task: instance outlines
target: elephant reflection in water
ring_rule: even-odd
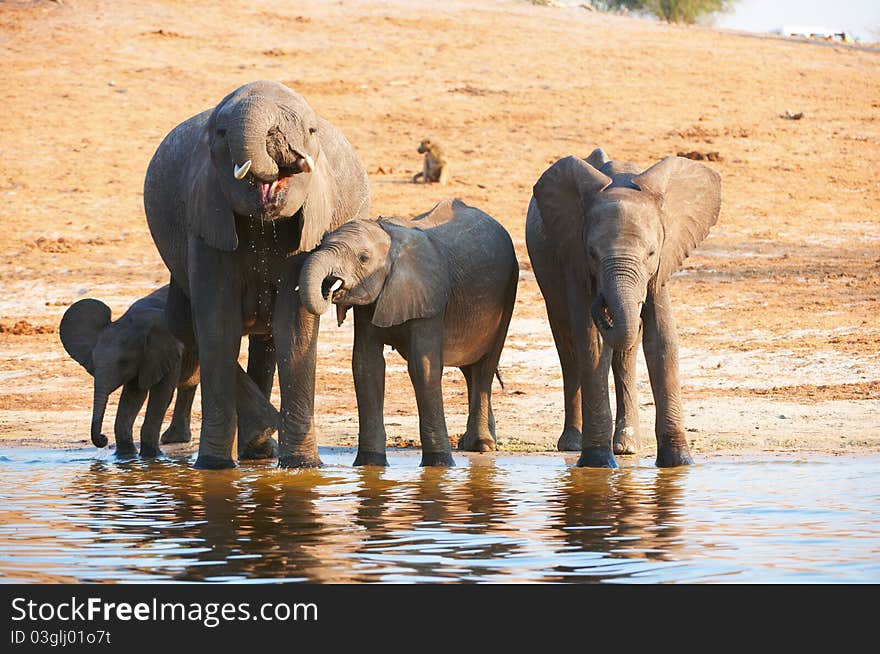
[[[307,471],[293,479],[272,478],[261,469],[250,475],[246,469],[195,476],[187,466],[170,463],[149,466],[136,462],[109,465],[95,461],[90,472],[77,479],[77,490],[88,499],[90,512],[95,518],[87,526],[105,536],[123,531],[131,536],[134,546],[126,551],[133,577],[159,574],[168,579],[194,581],[217,577],[268,578],[303,578],[311,582],[341,582],[349,579],[335,573],[331,560],[340,553],[353,550],[351,539],[358,537],[347,530],[327,525],[327,516],[315,506],[320,497],[319,486],[336,481],[317,472]],[[118,521],[145,517],[149,520],[129,521],[121,528]],[[164,545],[174,538],[174,548]]]
[[[455,569],[455,577],[478,575],[493,576],[503,571],[498,565],[480,566],[479,561],[497,562],[511,555],[518,546],[519,533],[507,526],[507,521],[513,514],[512,506],[504,491],[501,473],[496,466],[494,458],[471,457],[467,469],[454,471],[442,468],[423,468],[412,481],[394,481],[387,469],[368,466],[358,469],[360,483],[355,493],[359,500],[355,515],[355,523],[361,530],[362,538],[355,551],[367,559],[381,553],[382,560],[373,572],[360,574],[357,578],[362,581],[375,581],[382,575],[384,568],[401,566],[411,569],[414,576],[437,577],[445,565]],[[393,550],[389,551],[389,541],[398,540],[402,547],[412,542],[400,540],[402,536],[418,538],[423,552],[432,557],[438,548],[444,551],[435,553],[455,562],[438,565],[434,558],[423,561],[407,556],[408,550],[399,549],[400,559]],[[470,536],[489,536],[471,545],[467,542]]]
[[[583,552],[597,552],[607,556],[592,561],[608,565],[609,556],[622,563],[638,558],[659,561],[673,560],[672,551],[677,548],[682,532],[678,515],[682,506],[683,480],[687,473],[686,469],[674,469],[651,471],[624,468],[615,473],[589,472],[573,467],[567,469],[559,490],[550,501],[559,503],[557,528],[563,532],[565,544]],[[572,563],[556,566],[561,577],[566,578],[577,568],[590,567],[589,562],[585,565],[574,556]],[[617,571],[602,575],[602,567],[595,566],[596,578],[621,575]],[[621,552],[630,546],[637,550],[631,553]],[[573,575],[568,579],[583,580],[582,575]],[[634,537],[639,540],[622,540]],[[575,527],[591,527],[582,530]],[[646,478],[650,471],[650,480]]]
[[[357,469],[361,481],[355,494],[359,500],[354,517],[355,523],[360,529],[360,540],[350,551],[376,566],[372,571],[358,573],[355,579],[359,581],[379,581],[387,574],[400,574],[400,568],[407,568],[406,576],[437,577],[437,566],[432,552],[423,552],[424,548],[433,548],[430,542],[434,537],[430,532],[431,525],[422,526],[417,523],[432,522],[447,523],[453,515],[449,508],[449,498],[455,490],[453,470],[445,467],[425,467],[420,469],[416,481],[399,481],[391,478],[391,471],[383,467],[366,466]],[[421,530],[425,531],[420,550],[411,557],[406,549],[397,550],[390,542],[397,541],[401,547],[411,545],[411,541],[400,540],[403,533],[412,538]]]
[[[340,480],[313,470],[305,471],[293,477],[267,476],[262,468],[251,474],[200,475],[200,483],[194,491],[203,503],[203,523],[198,526],[200,537],[213,545],[212,559],[218,554],[227,560],[218,574],[241,576],[249,578],[276,578],[299,579],[321,583],[338,583],[351,581],[348,563],[339,561],[340,556],[352,550],[358,535],[345,527],[344,519],[332,525],[334,512],[320,506],[323,486],[330,487]],[[201,570],[191,569],[186,572],[190,578]],[[249,558],[236,558],[245,555],[259,555]]]
[[[354,522],[362,531],[362,538],[358,551],[376,541],[383,541],[389,538],[392,530],[403,527],[391,520],[388,504],[392,501],[398,503],[402,501],[402,494],[398,482],[388,478],[386,468],[375,466],[363,466],[355,469],[360,482],[354,494],[358,501],[354,517]]]

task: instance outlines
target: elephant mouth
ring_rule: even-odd
[[[330,275],[323,280],[321,292],[324,299],[335,303],[345,295],[345,288],[344,281],[340,278]]]
[[[592,316],[597,327],[602,331],[609,331],[613,328],[614,322],[612,315],[603,297],[600,294],[592,309]]]
[[[336,305],[337,322],[338,326],[342,325],[351,306],[342,301],[348,292],[342,279],[331,275],[324,279],[322,286],[322,296]]]
[[[287,195],[290,176],[281,176],[277,179],[268,183],[260,182],[255,185],[260,194],[260,205],[263,211],[264,216],[270,216],[277,215],[283,206]]]

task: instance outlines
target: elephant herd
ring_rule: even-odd
[[[238,459],[277,457],[281,468],[321,466],[314,420],[316,357],[320,316],[334,303],[340,325],[352,309],[354,324],[352,366],[359,417],[358,450],[354,465],[386,465],[384,409],[385,344],[403,355],[416,394],[423,465],[453,466],[440,382],[444,365],[460,367],[468,386],[468,421],[458,448],[475,452],[495,450],[496,435],[491,390],[514,306],[519,269],[510,234],[488,214],[459,200],[447,200],[415,218],[369,218],[369,183],[360,157],[338,128],[316,115],[303,97],[280,83],[257,80],[232,92],[214,107],[179,124],[160,143],[145,174],[144,203],[150,232],[170,275],[170,284],[137,301],[115,322],[104,303],[88,298],[72,304],[61,320],[60,337],[67,352],[95,378],[91,438],[98,448],[108,444],[102,430],[108,395],[122,387],[114,428],[118,455],[136,455],[132,432],[137,413],[148,403],[141,431],[140,456],[158,456],[160,443],[189,442],[191,409],[197,383],[202,385],[202,420],[196,468],[233,468],[233,446],[238,433]],[[678,466],[692,463],[682,423],[676,332],[667,286],[671,276],[719,218],[720,176],[705,165],[671,156],[643,171],[630,164],[610,161],[600,148],[585,159],[569,156],[554,163],[536,182],[526,218],[526,245],[543,296],[563,373],[565,418],[558,449],[581,451],[578,466],[616,468],[615,454],[632,454],[638,450],[638,418],[635,383],[636,352],[641,338],[656,407],[657,466]],[[240,369],[238,357],[243,335],[248,335],[248,370]],[[280,411],[269,403],[276,367],[280,386]],[[161,424],[176,389],[173,419],[160,439]],[[611,415],[608,369],[614,373],[617,411]]]

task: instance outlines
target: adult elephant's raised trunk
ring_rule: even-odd
[[[246,97],[237,103],[234,118],[238,125],[230,125],[228,136],[231,154],[236,166],[244,166],[249,160],[251,164],[249,170],[257,178],[265,183],[276,179],[279,171],[278,166],[267,151],[267,136],[270,129],[275,126],[276,121],[274,105],[264,100],[253,97]]]
[[[299,276],[300,298],[305,309],[315,315],[322,315],[329,307],[331,300],[329,288],[335,280],[333,276],[334,260],[332,253],[325,251],[312,253],[304,265]]]
[[[96,378],[94,387],[93,408],[91,427],[91,440],[96,447],[102,448],[106,446],[108,442],[107,438],[102,432],[103,421],[110,390],[104,387]]]
[[[645,294],[639,291],[640,284],[625,270],[612,269],[605,271],[600,288],[591,308],[592,318],[606,343],[615,351],[627,351],[636,345],[639,333],[641,308]]]

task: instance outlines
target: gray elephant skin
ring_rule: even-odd
[[[365,168],[351,145],[336,127],[317,116],[302,96],[277,82],[257,81],[238,88],[213,108],[182,122],[167,135],[152,158],[145,180],[144,201],[149,227],[160,254],[171,273],[169,304],[172,330],[183,343],[196,349],[200,358],[203,414],[197,468],[227,468],[235,465],[231,456],[236,424],[236,369],[242,335],[249,334],[248,374],[268,398],[277,362],[281,396],[278,454],[281,467],[310,467],[320,465],[313,419],[318,318],[302,308],[294,289],[305,254],[319,244],[324,233],[351,219],[368,217],[369,191]],[[271,439],[263,445],[244,444],[250,457],[274,457]],[[193,324],[173,319],[181,315],[191,315]]]
[[[456,199],[443,201],[429,212],[411,219],[360,220],[347,223],[325,237],[303,266],[299,292],[303,305],[316,316],[322,314],[333,302],[340,325],[349,307],[354,307],[354,343],[352,364],[359,419],[359,443],[355,465],[386,465],[386,434],[383,415],[385,364],[383,346],[390,345],[406,359],[417,402],[423,465],[454,466],[445,419],[441,383],[443,366],[459,366],[468,384],[469,408],[466,432],[459,440],[460,450],[486,451],[495,449],[495,421],[491,401],[491,390],[513,309],[518,281],[518,265],[509,233],[489,215]]]
[[[683,425],[680,392],[677,334],[667,286],[671,276],[717,221],[721,205],[720,175],[706,166],[681,157],[668,157],[644,171],[632,164],[610,161],[598,147],[586,160],[569,155],[552,165],[535,184],[526,220],[526,242],[533,269],[543,295],[563,374],[565,423],[558,445],[560,450],[580,449],[579,467],[617,467],[614,454],[634,453],[638,448],[638,407],[636,399],[635,371],[638,342],[641,337],[656,409],[657,467],[671,467],[692,463]],[[617,417],[612,425],[608,386],[609,367],[613,368],[617,401]]]
[[[171,424],[161,437],[162,444],[190,442],[191,437],[190,422],[192,405],[199,378],[198,360],[171,332],[167,324],[166,309],[169,287],[166,285],[133,303],[119,319],[111,322],[111,310],[104,302],[90,298],[79,300],[66,310],[59,327],[59,335],[66,352],[94,377],[91,440],[96,447],[105,447],[109,441],[101,431],[109,395],[122,387],[114,427],[117,457],[129,457],[138,454],[133,438],[133,425],[146,400],[147,408],[141,431],[141,457],[161,456],[159,432],[175,389],[177,393]],[[237,373],[236,388],[239,410],[239,429],[250,436],[249,441],[266,441],[276,429],[278,415],[257,386],[239,366]]]

